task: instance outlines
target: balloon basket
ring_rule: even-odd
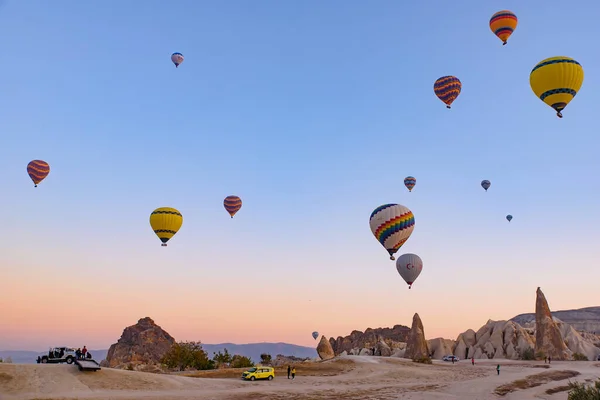
[[[161,247],[165,247],[168,245],[166,243],[162,243],[161,246]]]

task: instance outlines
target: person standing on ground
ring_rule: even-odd
[[[472,365],[474,365],[474,357],[472,357],[471,362],[472,360]]]
[[[287,370],[287,378],[290,379],[291,368],[292,367],[288,365]]]
[[[295,379],[296,371],[295,367],[293,367],[291,371],[292,379],[293,380]]]
[[[79,347],[75,352],[77,360],[78,359],[82,358],[81,357],[81,350]]]
[[[547,363],[548,357],[546,356],[544,357],[545,365]]]
[[[496,368],[497,372],[497,375],[499,375],[500,371],[500,365],[498,364]]]
[[[455,358],[453,355],[451,358],[452,364],[456,363],[455,362]]]
[[[551,364],[551,358],[549,355],[548,359],[548,363]]]
[[[87,351],[87,349],[85,345],[84,345],[81,351],[82,358],[84,358],[85,359]]]

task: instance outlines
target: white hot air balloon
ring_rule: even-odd
[[[408,253],[400,256],[396,261],[396,266],[397,270],[400,275],[406,282],[409,286],[409,289],[420,274],[423,267],[423,263],[421,259],[417,254]]]

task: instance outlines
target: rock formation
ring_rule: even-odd
[[[594,333],[600,335],[600,307],[588,307],[579,309],[556,311],[552,312],[552,316],[572,326],[576,330],[580,332]],[[526,327],[528,323],[535,323],[535,313],[527,313],[515,316],[511,319],[522,326]]]
[[[151,318],[147,317],[141,319],[134,325],[125,328],[121,337],[118,342],[110,346],[106,359],[108,366],[114,368],[132,368],[138,370],[151,370],[153,366],[160,364],[160,360],[169,350],[175,342],[175,339],[154,322]]]
[[[322,336],[320,341],[317,347],[317,352],[319,356],[322,360],[327,360],[331,359],[335,357],[335,354],[333,349],[330,343],[326,338],[325,336]]]
[[[558,320],[556,322],[566,347],[573,353],[578,353],[586,356],[590,360],[597,360],[598,355],[600,355],[600,348],[597,347],[593,341],[585,338],[570,325]]]
[[[413,317],[413,321],[408,337],[407,343],[406,350],[404,354],[404,358],[417,359],[429,357],[429,353],[428,344],[425,338],[424,330],[422,322],[418,314],[416,312]]]
[[[546,298],[538,286],[536,293],[536,311],[535,315],[536,323],[536,334],[535,353],[544,355],[556,360],[567,360],[571,358],[572,353],[566,346],[559,329],[551,314]]]
[[[455,344],[455,341],[450,339],[436,338],[434,339],[427,340],[429,351],[430,357],[434,359],[442,359],[446,355],[452,355]]]
[[[274,367],[285,366],[294,364],[302,362],[311,361],[311,359],[309,358],[303,358],[292,356],[286,356],[279,354],[271,361],[270,365]]]
[[[512,321],[489,321],[476,332],[470,329],[458,336],[453,350],[453,354],[461,359],[467,359],[473,357],[477,359],[505,358],[510,359],[521,359],[524,352],[529,349],[533,350],[535,345],[534,338],[531,332],[523,328],[518,324]]]
[[[371,349],[377,346],[381,338],[389,347],[393,351],[405,346],[400,344],[406,342],[410,328],[402,325],[396,325],[392,328],[378,328],[374,329],[370,328],[366,329],[364,333],[356,330],[351,332],[351,334],[345,337],[340,336],[336,339],[332,338],[329,339],[331,346],[337,356],[345,351],[349,354],[354,354],[358,355],[362,349]]]
[[[379,341],[376,346],[376,355],[381,356],[388,357],[392,355],[392,351],[391,349],[383,339],[384,338],[380,338]]]

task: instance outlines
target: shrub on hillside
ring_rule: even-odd
[[[568,400],[600,400],[600,380],[597,380],[594,385],[587,385],[582,383],[576,382],[575,383],[569,382]]]
[[[239,355],[234,355],[230,364],[231,369],[232,368],[243,368],[252,367],[255,365],[249,357],[247,357]]]
[[[183,371],[189,368],[200,370],[215,369],[215,362],[209,359],[206,352],[202,348],[201,342],[188,342],[186,341],[173,344],[169,351],[165,354],[161,360],[162,364],[171,369],[176,369]]]
[[[536,359],[534,349],[530,347],[528,347],[521,355],[521,359],[524,360],[534,360]]]
[[[261,363],[266,364],[270,364],[272,360],[272,356],[270,354],[264,353],[260,355],[261,361]]]
[[[589,361],[588,357],[585,355],[577,352],[573,354],[573,360],[578,361]]]
[[[413,361],[414,362],[426,364],[432,364],[432,361],[430,357],[421,357],[419,358],[413,358],[412,362]]]
[[[539,360],[545,359],[546,355],[543,351],[539,351],[539,352],[535,354],[535,358]]]
[[[220,351],[216,353],[214,353],[213,360],[218,368],[228,368],[230,365],[232,361],[232,356],[225,347],[223,352]]]

